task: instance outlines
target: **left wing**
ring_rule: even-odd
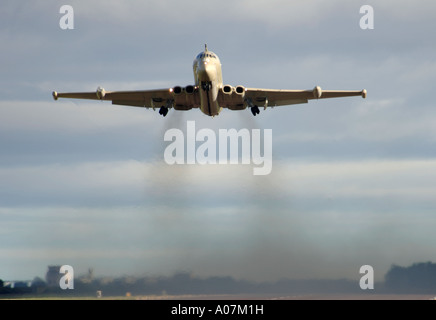
[[[231,109],[238,110],[243,109],[247,106],[250,107],[257,106],[266,108],[269,107],[306,103],[311,99],[318,99],[333,98],[355,96],[361,96],[365,99],[367,94],[366,90],[355,91],[353,90],[323,90],[317,85],[313,90],[281,90],[267,89],[245,88],[239,91],[238,95],[235,93],[231,95],[236,99],[225,99],[230,103],[228,107]]]

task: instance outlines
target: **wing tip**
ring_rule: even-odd
[[[55,91],[53,91],[52,94],[53,98],[55,101],[58,100],[58,93]]]
[[[367,90],[365,89],[364,88],[361,92],[361,94],[362,98],[366,99],[367,95]]]

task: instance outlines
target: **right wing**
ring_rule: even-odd
[[[181,110],[187,110],[195,106],[195,102],[193,99],[189,99],[189,96],[184,94],[174,94],[174,88],[153,90],[125,91],[106,91],[102,88],[99,87],[95,92],[82,92],[60,93],[54,91],[52,94],[54,99],[65,98],[99,100],[107,100],[112,102],[112,104],[119,105],[132,106],[150,108],[158,108],[163,107],[170,108],[174,107]]]

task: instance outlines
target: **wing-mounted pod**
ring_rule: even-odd
[[[97,98],[100,100],[104,99],[106,92],[104,88],[100,87],[98,87],[96,91]]]
[[[315,87],[314,87],[313,91],[313,95],[315,99],[317,99],[321,98],[322,94],[322,90],[321,87],[317,86]]]

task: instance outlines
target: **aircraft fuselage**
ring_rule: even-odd
[[[223,87],[222,70],[219,58],[212,52],[208,51],[207,46],[204,52],[199,54],[194,61],[193,67],[195,82],[195,84],[199,91],[200,101],[200,108],[203,113],[210,116],[217,116],[223,108],[219,106],[218,97],[219,90]]]

